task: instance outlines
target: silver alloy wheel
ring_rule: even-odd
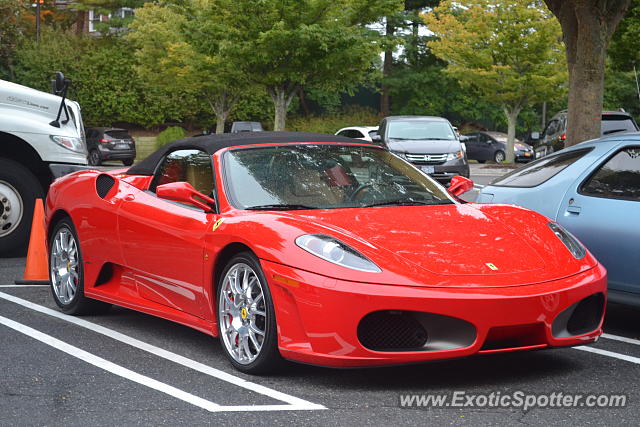
[[[18,227],[22,219],[24,208],[23,202],[19,192],[12,185],[5,181],[0,180],[0,238],[11,233]]]
[[[57,231],[52,244],[50,266],[50,277],[54,293],[60,302],[65,305],[70,303],[74,298],[78,289],[79,281],[78,246],[74,236],[69,228],[63,226]]]
[[[500,163],[504,161],[505,159],[505,154],[501,151],[497,151],[495,155],[495,161],[496,163]]]
[[[254,361],[259,355],[264,343],[266,333],[267,317],[265,299],[261,281],[255,271],[248,265],[244,263],[236,263],[228,270],[222,282],[222,287],[218,304],[218,317],[220,324],[221,338],[226,349],[236,362],[245,365]]]

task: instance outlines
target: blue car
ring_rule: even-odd
[[[580,239],[583,243],[607,269],[609,274],[609,300],[629,304],[640,305],[640,132],[607,137],[582,143],[560,151],[531,163],[499,178],[481,190],[476,201],[480,203],[505,203],[519,205],[538,212],[559,223]]]

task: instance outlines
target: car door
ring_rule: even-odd
[[[609,271],[609,288],[622,291],[640,293],[640,225],[640,145],[622,147],[604,156],[576,180],[569,189],[561,204],[557,220],[580,239],[585,245]]]
[[[493,144],[493,139],[485,134],[481,133],[479,134],[478,151],[478,160],[482,160],[484,161],[489,160],[493,160],[495,148]]]
[[[145,299],[201,317],[207,317],[211,312],[206,299],[206,291],[203,287],[204,279],[204,236],[219,216],[185,204],[161,199],[156,196],[155,189],[158,185],[181,181],[189,182],[195,189],[209,196],[213,195],[214,179],[211,156],[199,150],[178,150],[167,155],[160,164],[147,191],[133,191],[123,196],[123,201],[119,210],[119,221],[118,228],[125,262],[134,273],[139,294]]]
[[[472,133],[464,135],[468,138],[464,142],[466,146],[466,154],[469,159],[478,160],[479,144],[478,137],[478,133]]]

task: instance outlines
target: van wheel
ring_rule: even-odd
[[[7,159],[0,159],[0,254],[4,256],[23,256],[27,249],[35,202],[35,198],[44,198],[44,193],[39,181],[30,171],[18,163]]]

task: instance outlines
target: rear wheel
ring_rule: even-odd
[[[233,257],[227,265],[218,284],[217,307],[219,336],[225,354],[235,368],[245,373],[256,374],[266,373],[274,370],[279,366],[282,360],[277,347],[277,333],[274,309],[267,282],[258,260],[252,253],[244,252]]]
[[[97,150],[91,150],[90,154],[89,155],[89,164],[92,166],[97,166],[101,165],[101,162],[99,154]]]
[[[69,219],[65,218],[57,223],[50,238],[49,259],[51,288],[55,302],[65,313],[73,315],[88,314],[103,312],[109,309],[110,305],[102,302],[84,297],[84,285],[83,262],[78,238],[74,227]]]
[[[129,166],[133,165],[134,161],[133,159],[124,159],[126,160],[122,160],[124,166]]]
[[[27,169],[20,164],[11,160],[0,159],[0,254],[6,256],[23,256],[27,249],[35,201],[36,198],[45,198],[42,188],[36,177]]]

